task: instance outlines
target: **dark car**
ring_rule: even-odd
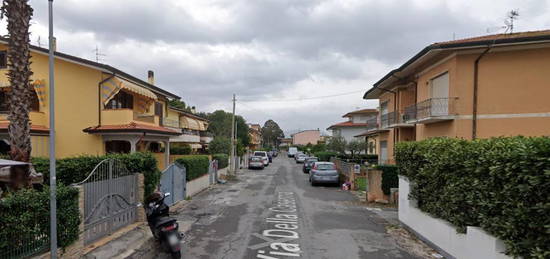
[[[278,155],[278,151],[276,150],[272,150],[273,157],[277,157]]]
[[[323,183],[338,184],[339,182],[339,176],[334,163],[328,162],[315,162],[313,166],[310,171],[310,175],[309,180],[313,186],[319,183]]]
[[[309,173],[309,172],[313,166],[315,162],[318,162],[318,158],[316,157],[307,157],[305,161],[303,167],[303,172],[305,173]]]
[[[273,157],[273,152],[272,151],[268,151],[267,153],[268,155],[269,163],[272,163]]]

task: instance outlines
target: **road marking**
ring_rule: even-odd
[[[251,234],[254,236],[264,241],[264,242],[247,247],[252,250],[257,250],[256,253],[257,258],[268,259],[276,259],[284,257],[300,257],[302,252],[300,246],[297,242],[299,238],[299,234],[296,230],[299,228],[296,201],[295,197],[293,192],[278,192],[276,206],[269,208],[271,215],[264,220],[270,228],[263,230],[261,234],[257,233]]]

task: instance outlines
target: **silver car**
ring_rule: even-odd
[[[307,157],[305,154],[300,154],[298,155],[297,155],[296,159],[296,163],[304,163]]]
[[[312,186],[317,185],[315,184],[322,183],[339,184],[339,175],[334,164],[330,162],[316,162],[313,166],[310,171],[310,175],[309,180]]]

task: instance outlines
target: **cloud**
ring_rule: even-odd
[[[230,109],[231,94],[236,93],[241,102],[237,109],[251,122],[262,123],[273,117],[285,130],[327,127],[341,120],[341,115],[358,107],[373,107],[377,104],[360,99],[363,93],[315,100],[284,102],[275,101],[328,95],[359,90],[367,90],[380,78],[430,43],[484,34],[488,28],[502,25],[507,11],[519,8],[521,16],[517,22],[516,31],[550,28],[550,3],[543,0],[529,0],[525,1],[503,0],[496,4],[492,1],[428,0],[401,1],[395,0],[216,0],[185,1],[99,0],[93,1],[65,0],[54,2],[55,28],[59,51],[94,60],[96,45],[104,55],[99,60],[142,78],[146,78],[146,71],[150,69],[155,71],[157,85],[181,96],[186,102],[203,110]],[[47,1],[30,0],[35,11],[32,28],[33,43],[39,35],[45,45],[47,41]]]

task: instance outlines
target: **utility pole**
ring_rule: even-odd
[[[235,110],[236,100],[236,96],[237,95],[233,94],[233,98],[232,100],[233,104],[232,115],[232,119],[231,138],[231,150],[230,169],[231,173],[232,173],[236,174],[235,167]]]
[[[56,190],[56,167],[55,144],[55,103],[54,97],[55,93],[54,80],[54,49],[55,39],[53,35],[53,0],[49,0],[48,3],[49,25],[49,54],[48,58],[49,64],[49,118],[50,122],[49,141],[50,177],[49,175],[50,189],[50,257],[54,259],[57,258],[57,223]]]

